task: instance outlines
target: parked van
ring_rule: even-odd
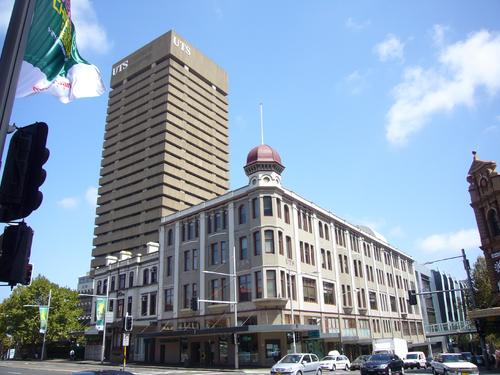
[[[426,358],[424,353],[422,352],[408,352],[405,358],[404,359],[404,365],[405,369],[409,368],[413,369],[414,368],[420,369],[421,368],[426,368]]]

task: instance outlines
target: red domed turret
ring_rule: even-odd
[[[277,151],[267,145],[263,144],[253,148],[248,154],[247,159],[247,165],[260,161],[261,162],[276,162],[281,164],[281,159]]]
[[[282,164],[281,159],[277,151],[267,145],[263,144],[253,148],[248,154],[247,159],[247,163],[244,168],[247,176],[258,171],[272,171],[281,174],[285,167]]]

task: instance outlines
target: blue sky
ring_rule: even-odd
[[[466,176],[475,149],[480,159],[500,161],[500,17],[500,1],[386,1],[382,2],[364,1],[175,1],[72,0],[72,14],[81,55],[99,68],[108,91],[102,97],[77,100],[65,105],[45,93],[16,100],[11,120],[20,126],[43,120],[49,124],[47,178],[42,188],[44,199],[42,206],[25,220],[35,231],[31,258],[35,271],[62,285],[76,288],[77,278],[89,270],[98,180],[111,68],[112,64],[172,28],[226,70],[229,76],[231,189],[247,184],[243,169],[248,151],[260,142],[259,103],[264,105],[265,142],[278,150],[285,165],[283,184],[293,191],[355,224],[368,225],[386,237],[390,243],[421,262],[458,255],[463,247],[473,262],[480,253],[479,239],[467,188]],[[13,0],[0,0],[0,35],[3,42]],[[439,263],[439,268],[461,279],[465,274],[460,260]],[[1,287],[0,300],[9,294],[8,287]]]

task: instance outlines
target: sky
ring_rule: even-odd
[[[25,220],[35,231],[30,262],[34,264],[34,276],[41,274],[60,285],[76,288],[78,277],[86,274],[90,265],[97,192],[109,86],[112,65],[155,38],[172,29],[227,71],[229,78],[230,178],[231,190],[248,184],[243,169],[248,151],[260,143],[260,120],[259,103],[263,103],[264,141],[278,151],[286,168],[281,178],[285,187],[354,224],[367,225],[384,236],[390,244],[421,262],[457,256],[463,247],[472,264],[481,253],[479,236],[470,202],[466,178],[474,149],[479,159],[500,161],[500,2],[494,1],[338,1],[187,0],[183,1],[72,0],[72,18],[75,23],[79,53],[100,70],[107,90],[101,97],[80,99],[64,105],[47,93],[16,99],[11,119],[18,127],[44,120],[49,126],[47,177],[41,189],[44,195],[43,205]],[[434,267],[461,279],[466,277],[460,259],[438,262]],[[3,45],[13,0],[0,0],[0,40]],[[10,295],[9,287],[0,287],[0,300]]]

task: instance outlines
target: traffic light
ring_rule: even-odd
[[[409,304],[412,305],[417,305],[417,300],[416,291],[414,290],[409,290],[408,293]]]
[[[194,298],[191,298],[191,310],[193,311],[197,311],[198,309],[198,302],[196,297],[192,297]]]
[[[29,263],[33,233],[33,230],[23,222],[16,225],[10,225],[5,227],[3,235],[0,237],[1,245],[0,268],[0,281],[6,281],[10,286],[14,286],[19,283],[29,285],[31,278],[32,267]]]
[[[39,207],[43,199],[43,195],[39,190],[46,177],[46,171],[42,168],[49,156],[49,150],[45,147],[48,133],[48,127],[46,123],[41,122],[17,129],[11,139],[1,182],[0,187],[0,222],[9,222],[26,217]]]
[[[27,264],[25,268],[25,275],[24,282],[20,283],[22,284],[25,285],[30,285],[31,283],[32,274],[33,270],[33,265],[31,264]]]
[[[124,331],[129,332],[131,332],[133,328],[133,316],[127,314],[124,319],[124,325],[123,327]]]

